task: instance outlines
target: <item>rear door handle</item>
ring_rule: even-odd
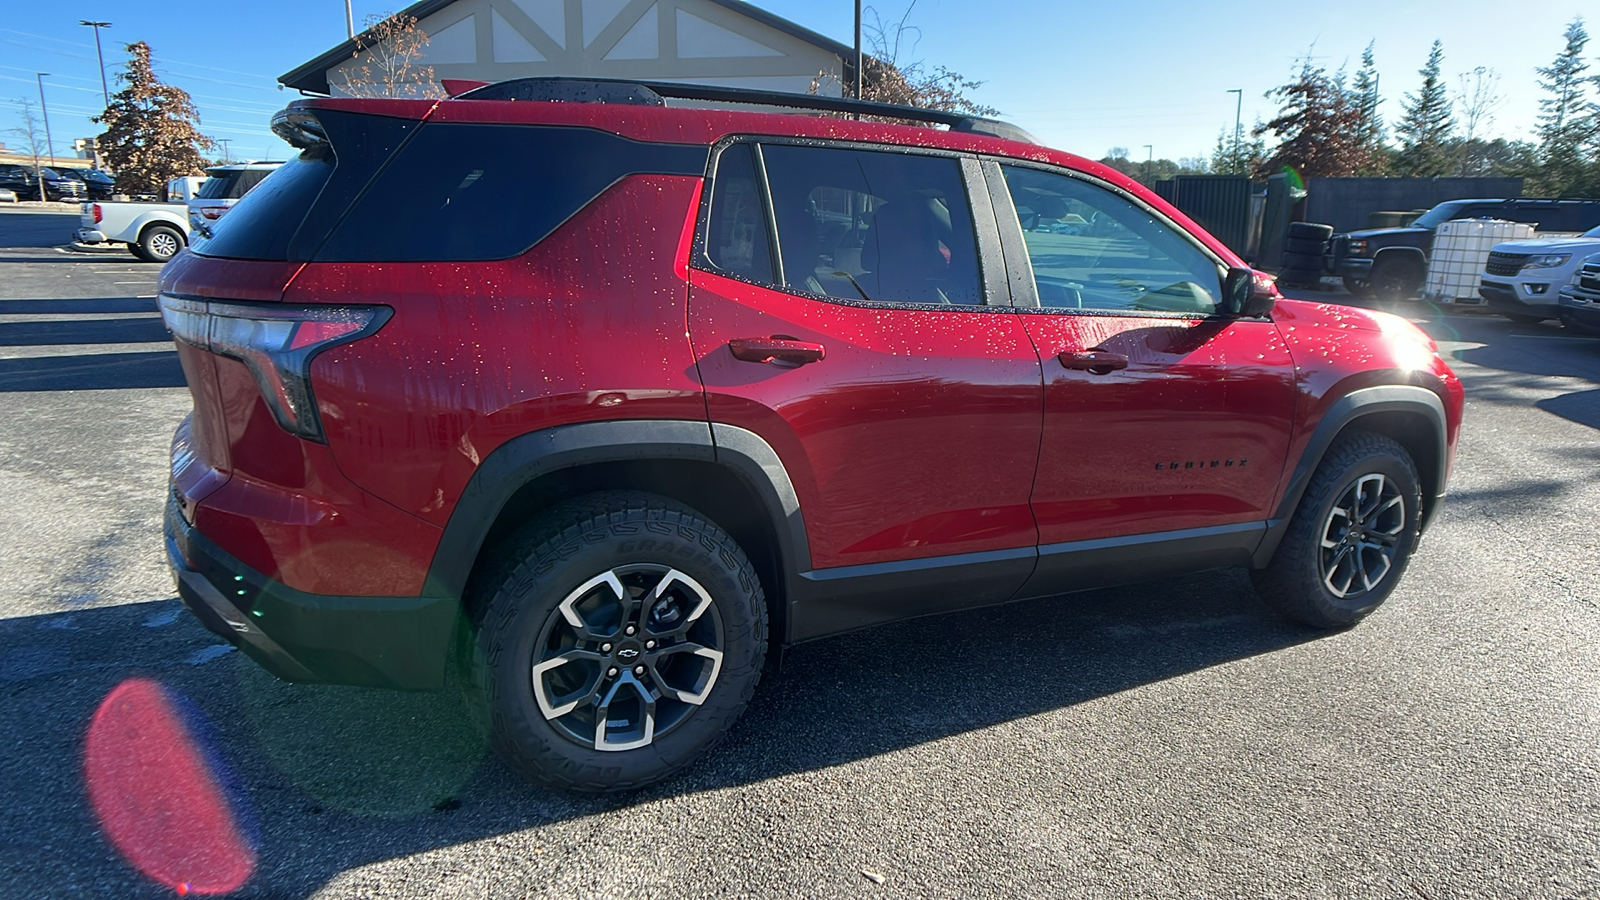
[[[763,338],[735,339],[728,342],[731,353],[737,359],[750,362],[763,363],[779,362],[797,365],[820,361],[826,357],[825,347],[821,344],[784,338]]]
[[[1129,360],[1126,355],[1109,351],[1095,349],[1086,351],[1064,351],[1057,356],[1064,368],[1075,370],[1086,370],[1092,373],[1101,375],[1128,367]]]

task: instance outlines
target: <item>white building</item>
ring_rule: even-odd
[[[493,82],[532,76],[577,76],[686,82],[804,93],[817,81],[821,93],[838,96],[847,75],[853,78],[853,49],[739,0],[423,0],[401,11],[401,15],[414,16],[430,40],[415,65],[432,68],[434,80],[457,79]],[[285,86],[314,94],[343,95],[348,73],[363,66],[368,52],[351,39],[278,78]]]

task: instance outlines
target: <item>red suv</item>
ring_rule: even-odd
[[[476,675],[500,752],[522,774],[570,789],[638,787],[680,770],[719,740],[751,697],[768,650],[883,622],[1219,567],[1248,566],[1262,598],[1295,620],[1325,629],[1354,625],[1390,595],[1443,495],[1462,415],[1462,387],[1423,332],[1395,315],[1291,301],[1173,207],[1112,169],[1031,143],[1011,125],[924,110],[692,86],[535,79],[484,86],[448,100],[305,100],[278,114],[273,128],[302,151],[164,269],[159,291],[196,406],[174,438],[167,549],[184,600],[206,625],[286,680],[435,688],[457,664]],[[785,107],[790,113],[668,106],[662,96]]]

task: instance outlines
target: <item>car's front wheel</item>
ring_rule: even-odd
[[[1420,481],[1415,464],[1404,448],[1386,436],[1356,431],[1340,438],[1320,463],[1270,564],[1252,575],[1258,592],[1271,607],[1292,620],[1318,628],[1339,628],[1354,625],[1381,605],[1393,590],[1406,567],[1419,535],[1421,504]]]
[[[572,790],[605,791],[640,788],[676,773],[717,744],[746,705],[759,678],[767,635],[767,612],[760,582],[743,550],[724,530],[689,508],[653,494],[607,492],[579,498],[552,509],[505,543],[501,565],[474,580],[474,594],[484,599],[477,634],[477,679],[489,708],[493,744],[510,767],[531,779]]]

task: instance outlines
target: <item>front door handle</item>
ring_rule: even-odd
[[[1102,375],[1128,367],[1129,360],[1126,355],[1109,351],[1096,349],[1085,351],[1064,351],[1057,356],[1064,368],[1075,370],[1087,370],[1093,374]]]
[[[797,366],[822,360],[826,354],[825,347],[820,344],[779,337],[765,338],[733,339],[728,342],[731,353],[737,359],[750,362],[763,363],[781,362]]]

